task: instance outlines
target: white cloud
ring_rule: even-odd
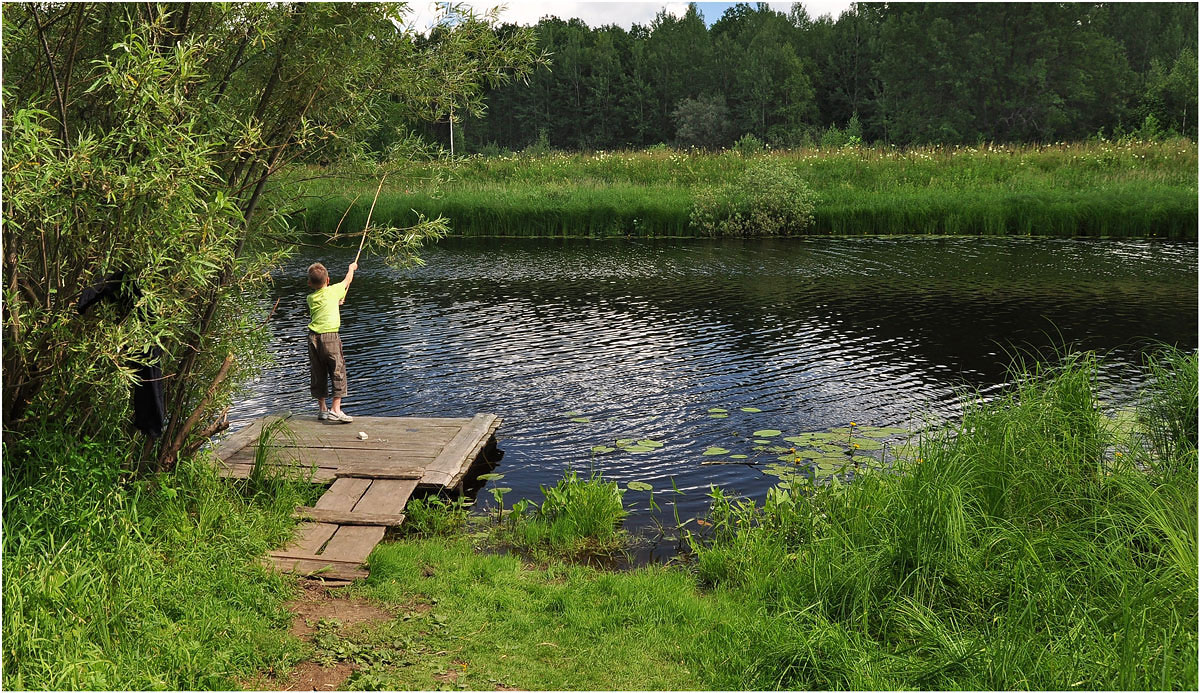
[[[688,2],[667,2],[660,0],[649,2],[610,0],[565,1],[561,0],[511,0],[504,2],[493,0],[468,0],[463,3],[480,15],[499,6],[505,6],[499,15],[500,21],[526,25],[536,24],[543,16],[552,15],[563,19],[580,18],[590,27],[614,24],[627,29],[634,23],[649,25],[659,11],[664,9],[673,16],[682,16],[687,10]],[[411,1],[407,24],[424,33],[439,17],[438,3],[427,0]],[[817,0],[803,3],[812,18],[827,14],[836,17],[851,5],[850,0]],[[719,18],[725,4],[720,2],[720,7],[701,4],[700,8],[709,23]],[[773,9],[785,12],[790,10],[792,2],[767,2]]]

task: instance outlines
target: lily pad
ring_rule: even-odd
[[[743,454],[732,454],[734,455],[730,455],[730,459],[747,459],[748,457],[747,455]]]
[[[791,451],[789,447],[775,445],[766,447],[766,450],[777,454]]]
[[[741,407],[740,410],[744,412],[751,413],[761,413],[762,411],[761,409],[754,407]]]
[[[627,484],[627,489],[634,491],[652,491],[653,487],[651,484],[639,481],[632,481]]]
[[[762,445],[771,443],[771,441],[766,439],[754,439],[753,442]]]
[[[883,443],[877,440],[866,438],[855,438],[850,445],[851,447],[858,446],[857,449],[866,450],[879,450],[883,448]]]
[[[633,445],[625,448],[627,452],[641,453],[642,452],[649,452],[653,451],[653,448],[647,447],[640,445]]]
[[[756,438],[769,438],[781,435],[781,431],[773,429],[762,429],[764,430],[755,431],[752,435]]]
[[[660,442],[649,439],[645,439],[637,441],[637,445],[649,448],[660,448],[664,446],[664,444]]]
[[[584,412],[577,410],[572,410],[564,413],[565,416],[569,417],[573,417],[582,416]]]
[[[709,414],[710,413],[727,413],[728,411],[727,409],[718,407],[714,407],[707,410]]]
[[[631,438],[623,438],[621,439],[617,439],[614,443],[619,447],[625,447],[635,443],[635,439]]]
[[[726,454],[730,452],[729,450],[724,448],[714,446],[706,449],[702,454],[705,455],[722,455]]]
[[[801,458],[796,455],[790,454],[786,454],[778,456],[777,459],[782,462],[786,462],[793,463],[797,462]]]
[[[570,419],[572,422],[581,423],[590,423],[591,421],[590,417],[583,416],[579,417],[574,417]]]
[[[615,451],[616,448],[608,446],[602,445],[591,447],[591,452],[595,454],[603,454]]]
[[[497,480],[504,478],[504,474],[500,473],[486,473],[484,474],[480,474],[477,478],[480,480],[488,481]]]
[[[711,418],[728,418],[728,414],[726,413],[712,413],[708,415]]]

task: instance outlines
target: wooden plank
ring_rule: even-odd
[[[481,440],[486,441],[488,432],[497,420],[497,416],[490,414],[477,414],[468,425],[464,426],[450,443],[446,445],[437,458],[426,467],[426,483],[440,483],[436,479],[441,479],[443,475],[451,479],[460,474],[474,460],[473,456],[467,459],[473,450],[478,447]]]
[[[296,518],[324,523],[331,523],[345,525],[357,525],[395,527],[401,525],[405,516],[401,514],[360,513],[319,509],[307,506],[298,506],[292,515]]]
[[[368,577],[370,572],[364,568],[355,568],[349,565],[342,564],[325,561],[313,561],[279,558],[271,558],[271,564],[281,572],[291,572],[307,576],[351,581]]]
[[[436,456],[454,436],[453,430],[437,436],[414,437],[405,439],[371,437],[366,440],[359,440],[356,436],[306,436],[292,441],[284,440],[275,440],[268,446],[271,451],[280,450],[286,455],[288,451],[298,449],[321,450],[345,450],[408,453],[428,453]],[[257,449],[257,444],[250,444],[245,449],[252,450]]]
[[[402,512],[409,498],[417,485],[417,480],[394,480],[382,479],[373,481],[370,486],[351,510],[355,513],[388,514],[397,514]]]
[[[253,421],[243,428],[229,435],[217,445],[216,456],[220,459],[225,459],[230,455],[251,443],[257,441],[263,425],[266,421],[265,417]]]
[[[344,565],[354,567],[361,567],[361,561],[351,561],[334,559],[323,555],[316,555],[299,552],[279,551],[275,551],[268,554],[269,558],[278,559],[295,560],[327,563]]]
[[[493,420],[484,434],[472,450],[467,453],[465,460],[456,474],[451,475],[451,478],[444,485],[449,488],[457,488],[461,483],[467,472],[477,458],[481,455],[492,439],[501,422],[498,417],[493,417]]]
[[[364,466],[423,467],[434,460],[441,448],[427,447],[426,448],[400,451],[384,450],[324,448],[272,448],[285,453],[271,463],[286,466],[314,466],[332,469],[351,466]],[[232,464],[254,464],[256,448],[248,446],[230,456],[225,462]]]
[[[271,468],[271,473],[287,478],[297,478],[307,480],[313,483],[326,483],[336,478],[336,468],[329,468],[321,467],[312,472],[311,468],[298,466],[276,466]],[[244,479],[249,478],[253,469],[253,465],[239,463],[222,465],[218,467],[218,473],[221,477]],[[308,476],[311,471],[313,476]]]
[[[344,478],[335,480],[330,487],[317,502],[315,507],[322,509],[348,511],[352,510],[356,504],[372,483],[369,479]]]
[[[417,480],[374,480],[358,502],[352,508],[353,513],[382,514],[400,514],[417,484]],[[378,542],[384,538],[385,527],[341,526],[329,541],[321,555],[344,560],[365,560]],[[344,479],[350,481],[356,479]]]
[[[360,563],[366,560],[374,548],[384,537],[386,528],[379,526],[355,526],[341,525],[321,553],[321,557],[341,561],[356,562]]]
[[[413,480],[420,479],[425,471],[419,467],[398,467],[378,465],[357,465],[339,468],[335,473],[336,478],[367,478],[387,480]]]
[[[338,528],[337,524],[317,522],[313,523],[302,523],[299,528],[294,539],[282,550],[299,553],[316,554],[334,534]]]

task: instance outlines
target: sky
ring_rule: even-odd
[[[579,17],[590,27],[615,24],[627,29],[634,23],[649,25],[661,8],[681,17],[685,12],[689,3],[661,0],[649,2],[602,0],[576,1],[550,0],[510,0],[503,2],[496,0],[468,0],[463,3],[481,14],[502,4],[507,6],[499,15],[499,21],[520,24],[534,24],[545,15],[554,15],[564,19]],[[423,0],[410,0],[410,20],[413,27],[423,32],[427,30],[438,14],[437,8],[440,3]],[[814,19],[826,13],[835,18],[851,4],[850,0],[809,0],[802,3]],[[697,2],[698,7],[709,25],[716,21],[733,2]],[[790,9],[792,2],[767,2],[772,8],[787,13]]]

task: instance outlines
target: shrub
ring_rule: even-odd
[[[738,235],[742,236],[795,234],[803,231],[812,224],[816,196],[796,172],[780,160],[767,159],[752,163],[737,181],[717,187],[701,189],[695,199],[691,217],[691,224],[703,233],[713,236]]]
[[[744,156],[747,156],[762,152],[765,147],[764,143],[753,134],[747,133],[740,138],[734,145],[734,149]]]

